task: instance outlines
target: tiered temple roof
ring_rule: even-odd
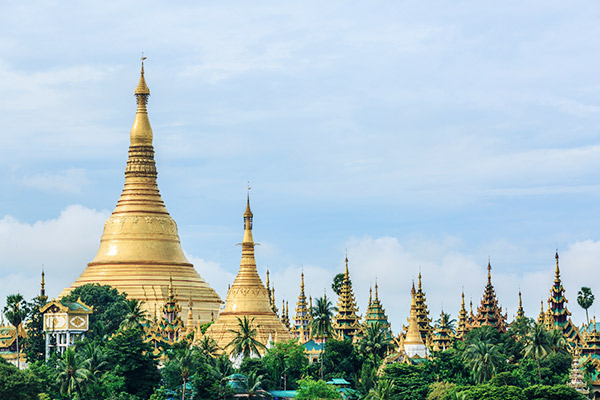
[[[433,351],[443,351],[449,348],[451,344],[452,340],[453,334],[452,330],[449,324],[448,315],[442,309],[439,322],[436,326],[433,335]]]
[[[97,283],[103,285],[109,285],[127,294],[129,298],[144,301],[143,308],[150,313],[156,304],[161,305],[166,295],[170,277],[172,277],[174,287],[182,297],[182,306],[190,296],[194,302],[193,313],[198,321],[210,322],[211,312],[218,312],[222,300],[215,292],[200,276],[185,256],[181,246],[176,224],[169,214],[161,197],[157,184],[157,171],[154,158],[153,133],[148,117],[147,104],[150,94],[144,75],[144,66],[142,62],[141,75],[135,93],[137,109],[130,135],[129,155],[125,172],[125,182],[123,191],[112,214],[105,223],[97,254],[80,276],[70,287],[63,290],[60,297],[67,295],[75,288],[88,283]]]
[[[416,316],[418,324],[422,339],[426,343],[430,341],[433,330],[429,316],[429,312],[426,303],[426,296],[422,288],[421,274],[419,271],[418,280],[418,288],[415,294],[416,310]],[[414,290],[414,284],[413,287]]]
[[[468,316],[465,307],[464,294],[464,290],[461,294],[461,307],[458,314],[458,318],[456,331],[456,335],[455,335],[457,339],[463,339],[468,331],[467,327],[468,321]]]
[[[218,316],[216,320],[208,329],[205,334],[213,338],[221,349],[230,350],[225,348],[235,337],[235,331],[239,330],[239,319],[246,317],[251,320],[258,333],[256,339],[267,347],[270,338],[274,341],[285,341],[293,338],[289,331],[282,323],[271,307],[267,290],[257,272],[254,250],[255,244],[252,233],[253,215],[251,211],[248,197],[246,210],[244,214],[244,235],[242,243],[242,255],[238,274],[228,293],[224,310]]]
[[[312,319],[310,314],[310,310],[305,294],[304,279],[304,275],[302,271],[301,278],[300,293],[298,297],[298,300],[296,305],[294,322],[293,331],[297,339],[304,343],[310,340],[310,323]]]
[[[371,289],[370,290],[368,307],[365,316],[365,326],[369,325],[370,326],[378,324],[386,333],[386,337],[391,340],[392,336],[391,327],[384,309],[379,299],[378,294],[378,285],[376,281],[375,286],[375,298],[376,299],[372,300],[372,296]]]
[[[581,338],[577,329],[569,317],[571,314],[568,310],[566,304],[568,301],[565,296],[565,290],[562,284],[560,276],[559,259],[558,251],[556,252],[555,257],[556,262],[554,283],[550,290],[550,295],[548,301],[548,307],[546,325],[552,329],[559,329],[571,344],[577,344],[581,342]]]
[[[491,263],[488,261],[488,278],[481,303],[477,310],[477,314],[474,319],[472,326],[473,328],[480,327],[485,325],[494,327],[501,332],[506,332],[506,315],[502,315],[502,308],[499,307],[494,288],[491,282]]]
[[[345,269],[344,278],[337,304],[337,312],[333,319],[332,326],[335,335],[340,338],[353,340],[356,333],[362,329],[357,315],[358,309],[355,298],[353,293],[352,286],[349,276],[348,263],[348,259],[346,256],[345,263]]]

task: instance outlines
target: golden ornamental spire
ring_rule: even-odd
[[[421,292],[422,290],[422,276],[420,271],[419,270],[418,279],[418,291]]]
[[[147,105],[150,92],[144,77],[144,66],[143,62],[146,58],[142,56],[142,63],[139,83],[134,92],[136,98],[137,106],[136,116],[130,134],[131,146],[152,146],[153,134],[151,126],[148,118]],[[154,166],[153,171],[147,171],[156,177],[156,170]]]
[[[555,273],[555,277],[556,279],[560,279],[559,261],[559,256],[558,251],[556,251],[555,256],[556,264]]]
[[[369,293],[369,298],[368,305],[370,306],[372,303],[372,289],[370,286]]]
[[[42,267],[41,280],[40,295],[39,297],[45,301],[48,299],[45,292],[45,273],[43,268]]]
[[[487,268],[488,272],[488,284],[491,284],[491,261],[489,257],[488,259],[488,264]]]
[[[375,286],[375,299],[378,300],[379,300],[378,297],[378,284],[376,279]]]

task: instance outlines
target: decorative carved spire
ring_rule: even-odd
[[[458,319],[456,331],[456,336],[458,339],[462,339],[468,330],[468,321],[467,312],[465,308],[464,291],[462,291],[461,296],[461,307],[458,314]]]
[[[502,309],[498,304],[494,288],[491,282],[491,263],[489,260],[487,268],[488,272],[488,277],[480,307],[478,308],[477,313],[473,322],[473,327],[480,327],[484,325],[495,327],[499,332],[506,332],[506,315],[502,315]]]
[[[525,316],[524,310],[522,304],[522,295],[520,289],[519,291],[519,306],[517,312],[517,318],[524,318]]]
[[[357,315],[358,309],[352,288],[352,285],[349,276],[348,263],[348,259],[346,255],[345,262],[345,267],[344,280],[340,290],[337,307],[337,312],[334,318],[332,325],[334,332],[337,336],[345,338],[353,339],[354,335],[361,329],[358,316]]]
[[[42,267],[41,280],[40,294],[39,296],[41,300],[46,301],[47,301],[48,297],[46,296],[45,287],[45,273],[43,268]]]

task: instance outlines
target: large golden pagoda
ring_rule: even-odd
[[[97,254],[80,276],[70,287],[63,290],[60,296],[64,296],[77,287],[85,284],[94,283],[111,286],[127,294],[129,298],[143,300],[145,310],[150,313],[157,308],[161,308],[168,294],[171,279],[179,300],[184,306],[187,299],[192,299],[194,319],[205,323],[211,321],[211,313],[217,313],[221,303],[219,296],[200,276],[185,256],[181,246],[176,224],[169,214],[160,195],[157,184],[157,172],[154,159],[153,134],[149,120],[146,106],[150,93],[144,77],[144,66],[142,61],[141,76],[135,92],[137,109],[130,135],[129,155],[125,172],[125,182],[122,194],[111,216],[106,221]]]
[[[272,310],[267,289],[257,272],[254,250],[255,244],[253,240],[252,229],[253,215],[251,211],[248,197],[247,206],[244,216],[244,223],[245,229],[242,244],[242,256],[238,274],[228,292],[224,309],[218,316],[215,322],[208,329],[205,334],[213,338],[220,348],[231,351],[225,347],[236,337],[235,332],[239,330],[239,319],[247,318],[253,320],[252,325],[258,332],[256,339],[267,347],[269,339],[279,341],[293,339],[292,335]]]

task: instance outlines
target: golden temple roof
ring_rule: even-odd
[[[272,310],[268,292],[257,271],[254,249],[255,245],[252,233],[252,222],[253,218],[248,197],[247,207],[244,216],[244,234],[242,243],[242,254],[239,271],[227,295],[225,307],[216,320],[208,329],[205,334],[213,338],[223,350],[235,337],[234,332],[239,329],[238,318],[242,319],[245,316],[252,321],[258,332],[257,339],[267,347],[269,338],[282,341],[292,339],[292,335]]]
[[[414,282],[413,284],[413,290],[411,290],[411,300],[410,315],[408,319],[409,324],[407,330],[403,343],[405,345],[425,345],[421,335],[418,324],[417,318],[417,314],[416,293],[414,290]]]
[[[179,300],[183,305],[186,299],[191,298],[193,302],[193,316],[198,321],[210,322],[211,313],[217,312],[221,303],[219,296],[200,276],[186,257],[181,246],[176,224],[169,214],[160,195],[157,183],[157,172],[154,159],[153,134],[146,107],[150,92],[146,84],[143,63],[138,86],[135,91],[137,108],[130,134],[129,155],[125,172],[125,183],[122,193],[112,214],[105,223],[97,254],[80,276],[69,288],[64,289],[60,296],[64,296],[76,287],[90,283],[109,284],[130,297],[144,302],[143,308],[150,313],[156,306],[162,307],[163,300],[168,296],[169,277],[172,277],[174,287],[180,296]]]

